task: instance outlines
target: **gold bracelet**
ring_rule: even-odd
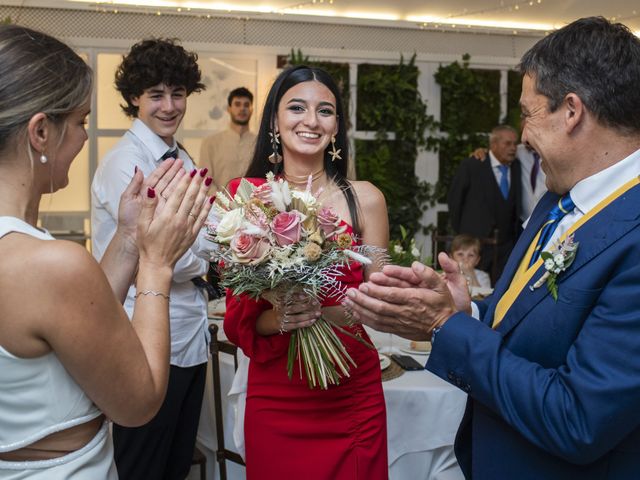
[[[136,299],[141,295],[152,295],[158,297],[158,296],[166,299],[170,304],[170,296],[165,294],[164,293],[151,290],[145,290],[143,291],[139,291],[135,294],[134,299]]]

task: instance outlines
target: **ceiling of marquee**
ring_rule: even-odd
[[[627,24],[633,31],[640,32],[640,5],[637,1],[621,0],[440,0],[435,1],[417,0],[251,0],[194,1],[182,0],[159,0],[155,1],[135,0],[113,1],[78,0],[24,0],[8,1],[4,0],[4,4],[82,8],[134,10],[153,10],[158,13],[177,13],[207,15],[281,16],[285,18],[305,16],[324,21],[332,18],[360,24],[388,24],[418,28],[464,28],[502,30],[506,32],[532,30],[548,31],[561,26],[579,17],[595,15],[601,15]]]

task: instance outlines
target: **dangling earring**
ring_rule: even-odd
[[[46,164],[48,160],[48,159],[44,153],[44,150],[41,155],[39,161],[40,159],[41,164]]]
[[[273,132],[269,132],[269,136],[271,137],[271,141],[273,153],[269,155],[268,160],[273,164],[278,164],[282,162],[282,157],[278,151],[278,146],[280,142],[279,138],[280,136],[279,132],[275,131]]]
[[[335,144],[336,140],[335,136],[331,136],[331,150],[328,152],[331,157],[331,161],[335,163],[336,159],[341,160],[342,158],[340,155],[341,149],[336,150],[336,146]]]

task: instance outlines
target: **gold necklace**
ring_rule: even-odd
[[[289,175],[283,171],[283,176],[286,181],[294,185],[306,185],[309,179],[309,176],[311,176],[311,181],[312,183],[319,179],[325,172],[324,165],[320,170],[310,175],[300,176],[293,175]]]

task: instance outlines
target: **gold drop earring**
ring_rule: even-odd
[[[269,155],[268,160],[273,164],[278,164],[282,162],[282,157],[278,151],[278,146],[280,143],[280,133],[274,130],[274,132],[269,132],[269,136],[271,137],[271,142],[273,153]]]
[[[341,149],[336,150],[336,146],[335,144],[336,140],[335,136],[331,136],[331,150],[328,152],[331,157],[331,161],[335,163],[336,159],[341,160],[342,158],[340,155]]]

